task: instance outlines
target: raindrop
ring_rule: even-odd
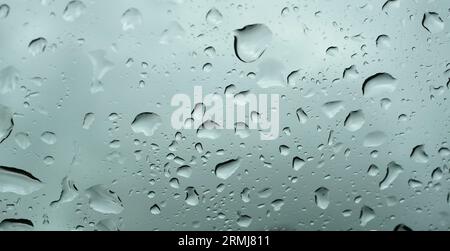
[[[47,42],[48,43],[46,39],[42,37],[40,37],[33,40],[29,43],[28,48],[29,52],[34,56],[44,53],[45,50],[47,46]]]
[[[250,63],[255,61],[261,57],[269,46],[271,42],[272,38],[272,33],[266,25],[262,24],[252,24],[244,27],[235,31],[235,38],[234,42],[235,52],[236,56],[243,62]]]
[[[137,28],[137,26],[138,26],[142,24],[142,16],[139,10],[135,8],[130,8],[123,13],[121,19],[122,28],[124,31],[133,30]]]
[[[66,6],[63,12],[63,18],[65,21],[72,22],[79,18],[82,14],[83,15],[86,9],[86,7],[84,3],[82,1],[78,0],[73,0],[75,1],[70,1]]]
[[[380,190],[382,190],[386,189],[396,180],[399,175],[399,174],[403,172],[403,167],[398,164],[392,161],[388,164],[386,174],[384,178],[379,184]]]
[[[157,129],[161,126],[162,122],[161,118],[158,114],[150,112],[146,112],[137,115],[131,124],[131,127],[134,133],[142,133],[146,136],[148,137],[153,135]]]
[[[191,206],[196,206],[198,205],[200,200],[199,197],[199,196],[194,187],[187,187],[185,191],[186,192],[186,196],[185,200],[186,204],[190,205]]]
[[[44,186],[41,181],[30,173],[24,170],[11,167],[0,166],[0,193],[14,193],[20,195],[27,195],[39,190]]]
[[[414,147],[410,155],[410,157],[414,162],[419,163],[427,163],[429,159],[428,155],[425,151],[425,146],[423,145],[419,145]]]
[[[433,33],[437,33],[443,30],[445,26],[444,22],[437,12],[428,12],[423,15],[422,24],[422,25],[428,32]]]
[[[321,187],[314,191],[314,199],[317,206],[318,207],[321,209],[325,210],[329,205],[329,199],[328,197],[329,191],[330,190],[324,187]]]
[[[7,4],[4,4],[0,5],[0,19],[2,19],[7,18],[10,12],[10,8]]]
[[[31,142],[27,133],[21,132],[15,134],[15,141],[18,146],[22,149],[25,150],[29,147],[31,146]]]
[[[225,162],[219,163],[215,168],[215,175],[219,178],[225,180],[229,178],[239,169],[241,160],[238,158],[239,159],[235,159],[229,160]]]
[[[52,145],[56,143],[57,139],[56,134],[52,132],[47,131],[41,134],[41,140],[45,143],[49,145]]]
[[[216,26],[222,23],[223,16],[220,11],[215,8],[213,8],[209,10],[206,15],[206,20],[210,25],[214,25]]]
[[[384,132],[380,131],[375,131],[367,134],[364,138],[363,145],[366,147],[377,147],[382,145],[386,142],[388,138],[386,134]]]
[[[89,130],[95,120],[95,114],[93,113],[88,113],[86,114],[85,115],[83,121],[83,126],[82,124],[83,129],[88,130]]]
[[[118,195],[112,191],[108,189],[103,185],[96,185],[91,187],[86,190],[86,194],[89,199],[89,206],[94,210],[101,213],[106,214],[119,214],[123,211],[124,207]]]
[[[298,157],[294,157],[292,163],[292,167],[295,171],[299,171],[305,164],[305,161],[302,159]]]
[[[5,107],[7,106],[0,105],[0,144],[4,142],[10,135],[12,131],[14,126],[13,115],[10,109],[11,108]]]
[[[364,114],[362,110],[357,110],[349,113],[349,114],[345,120],[344,125],[345,128],[350,131],[353,132],[357,131],[362,128],[362,127],[365,123],[365,118]]]
[[[365,226],[376,217],[375,211],[371,208],[367,206],[363,206],[361,209],[359,218],[360,220],[360,225],[364,227]]]
[[[387,93],[391,93],[395,91],[397,86],[397,80],[391,75],[387,73],[378,73],[370,77],[365,80],[362,87],[363,95],[367,97],[374,97],[386,94]]]

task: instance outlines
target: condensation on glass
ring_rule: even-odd
[[[0,0],[0,230],[450,230],[449,144],[450,48],[450,2],[446,0],[424,1],[391,0],[385,1],[275,1],[138,0],[133,1],[85,0]],[[224,111],[223,118],[203,119],[213,106],[211,101],[234,106],[250,107],[241,121]],[[278,103],[264,112],[251,110],[251,98],[276,98]],[[184,114],[178,101],[187,101],[188,119],[174,123],[175,113]],[[268,135],[257,121],[269,113],[272,132]],[[199,89],[203,96],[213,95],[209,103],[197,98]]]

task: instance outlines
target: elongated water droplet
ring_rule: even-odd
[[[31,231],[34,229],[34,225],[31,220],[25,219],[15,219],[9,218],[11,219],[5,219],[0,222],[0,231]]]
[[[215,121],[209,120],[207,121],[206,121],[198,128],[197,133],[197,137],[200,138],[209,139],[213,140],[218,138],[221,136],[220,131],[221,126],[217,123]]]
[[[330,190],[324,187],[321,187],[314,191],[314,199],[316,204],[319,208],[324,210],[328,207],[330,202],[329,201],[328,195]]]
[[[399,175],[399,174],[403,172],[403,168],[398,164],[392,161],[388,164],[386,174],[384,178],[380,183],[379,186],[381,191],[382,190],[387,189],[397,178]]]
[[[254,62],[261,57],[270,44],[272,40],[272,33],[266,25],[262,24],[252,24],[244,27],[235,31],[235,39],[234,43],[235,51],[236,56],[243,62],[248,63]]]
[[[424,14],[422,21],[422,25],[428,32],[433,33],[437,33],[443,30],[445,26],[445,24],[441,17],[440,17],[438,13],[434,12],[428,12]]]
[[[11,167],[0,166],[0,192],[5,193],[14,193],[20,195],[27,195],[39,190],[44,186],[41,181],[30,173],[24,170]]]
[[[309,118],[305,111],[301,108],[298,108],[296,112],[298,121],[302,124],[305,124],[309,119]]]
[[[336,116],[338,113],[344,109],[344,105],[342,101],[331,101],[322,105],[322,110],[328,118],[332,118]]]
[[[89,130],[95,120],[95,114],[93,113],[88,113],[86,114],[85,115],[83,121],[83,126],[82,124],[83,129],[88,130]]]
[[[192,174],[193,169],[192,167],[187,165],[183,165],[183,166],[178,167],[176,172],[178,176],[186,178],[190,178]]]
[[[52,132],[47,131],[41,134],[41,140],[45,143],[49,145],[52,145],[56,143],[57,139],[56,134]]]
[[[160,207],[156,204],[154,204],[150,209],[151,214],[156,215],[160,214],[161,212]]]
[[[383,35],[378,36],[376,40],[376,46],[379,48],[390,48],[391,46],[390,37],[387,35],[383,34]]]
[[[362,128],[362,127],[365,123],[365,118],[364,114],[362,110],[358,110],[350,112],[346,119],[345,118],[344,126],[346,129],[352,132],[354,132]]]
[[[13,129],[14,125],[13,115],[10,109],[11,108],[5,107],[7,106],[0,105],[0,144],[4,142],[10,135]]]
[[[239,169],[241,160],[238,158],[239,159],[234,159],[226,161],[227,162],[219,163],[217,166],[216,164],[215,172],[216,176],[221,179],[225,180],[229,178]]]

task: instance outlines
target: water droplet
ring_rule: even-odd
[[[239,158],[237,159],[233,159],[225,162],[217,164],[215,170],[215,175],[219,178],[225,180],[229,178],[239,169],[241,160]]]
[[[214,25],[216,26],[222,23],[223,16],[220,11],[215,8],[213,8],[209,10],[206,15],[206,20],[210,25]]]
[[[376,40],[376,46],[379,48],[390,48],[391,46],[390,37],[387,35],[383,34],[379,36],[378,36]]]
[[[101,81],[106,74],[107,73],[114,67],[114,63],[106,59],[106,51],[102,50],[97,50],[89,53],[88,55],[93,67],[93,77],[91,85],[91,93],[96,93],[102,91],[103,91],[103,85],[102,81]]]
[[[148,137],[153,135],[157,129],[161,126],[162,122],[161,118],[158,114],[150,112],[146,112],[140,114],[136,116],[134,120],[131,124],[132,129],[134,133],[142,133],[146,136]]]
[[[112,191],[108,189],[103,185],[96,185],[91,187],[86,190],[86,194],[89,199],[89,206],[94,210],[101,213],[106,214],[119,214],[123,211],[124,207],[118,195]]]
[[[427,163],[429,159],[428,155],[425,151],[425,146],[423,145],[419,145],[414,147],[410,155],[410,157],[414,162],[419,163]]]
[[[236,223],[237,221],[238,226],[245,228],[246,228],[250,226],[252,222],[252,217],[251,217],[247,215],[240,215],[237,220]]]
[[[248,125],[243,122],[238,122],[236,123],[235,124],[235,135],[236,135],[242,139],[246,138],[250,136],[250,130],[248,126]]]
[[[273,201],[272,200],[271,205],[272,207],[275,212],[280,211],[284,205],[285,204],[284,200],[280,199],[277,199]]]
[[[3,231],[31,231],[34,229],[34,225],[31,220],[25,219],[5,219],[0,222],[0,230]]]
[[[29,52],[34,56],[44,53],[48,43],[46,39],[42,37],[40,37],[33,40],[29,43],[28,48]]]
[[[403,168],[398,164],[392,161],[388,164],[386,174],[384,178],[380,183],[379,186],[381,191],[382,190],[387,189],[397,178],[399,175],[399,174],[403,172]]]
[[[376,217],[375,211],[371,208],[367,206],[363,206],[361,209],[359,218],[360,220],[360,225],[364,227],[365,226]]]
[[[184,38],[185,34],[185,30],[183,28],[178,22],[174,21],[169,24],[168,28],[163,31],[159,42],[162,44],[167,44],[175,42],[176,40],[180,40]]]
[[[298,121],[302,124],[305,124],[309,119],[309,118],[305,111],[301,108],[298,108],[296,112]]]
[[[330,101],[332,102],[328,102],[322,105],[322,110],[329,119],[330,117],[330,119],[334,117],[341,111],[344,109],[344,105],[342,101]]]
[[[95,114],[93,113],[88,113],[86,114],[85,115],[83,121],[83,126],[82,124],[83,129],[88,130],[89,130],[95,120]]]
[[[330,202],[329,201],[328,195],[330,190],[324,187],[321,187],[314,191],[314,197],[316,205],[321,209],[325,210],[329,205]]]
[[[305,164],[306,162],[302,159],[298,157],[294,157],[292,163],[292,167],[295,171],[299,171]]]
[[[395,226],[394,231],[413,231],[411,228],[406,225],[402,224],[398,224],[400,225]]]
[[[178,167],[176,172],[178,176],[186,178],[190,178],[192,174],[193,170],[193,168],[192,167],[187,165],[183,165],[183,166]]]
[[[0,94],[6,94],[11,92],[15,90],[17,83],[19,80],[19,72],[15,67],[11,66],[7,66],[0,71]]]
[[[2,19],[7,18],[10,12],[10,8],[7,4],[4,4],[0,5],[0,19]]]
[[[270,44],[272,40],[272,33],[266,25],[262,24],[252,24],[244,27],[235,31],[235,40],[234,44],[236,56],[243,62],[248,63],[254,62],[262,56]]]
[[[200,138],[210,139],[213,140],[219,138],[220,136],[221,135],[219,129],[220,131],[221,126],[215,122],[211,120],[207,120],[209,121],[206,121],[198,128],[197,133],[197,137]]]
[[[63,18],[65,21],[72,22],[79,18],[82,14],[83,15],[86,9],[86,8],[85,4],[82,1],[78,0],[72,0],[74,1],[70,1],[66,6],[63,12]]]
[[[363,144],[366,147],[377,147],[382,145],[386,142],[388,138],[386,134],[384,132],[380,131],[375,131],[367,134],[364,139]]]
[[[444,22],[437,12],[428,12],[424,14],[422,21],[422,25],[428,32],[433,33],[437,33],[443,30],[445,26]]]
[[[136,29],[137,27],[138,26],[142,24],[143,19],[141,14],[139,10],[135,8],[130,8],[124,12],[121,18],[122,29],[125,31],[132,30]]]
[[[67,177],[64,177],[61,183],[61,191],[60,195],[58,199],[50,203],[50,206],[55,207],[56,207],[64,203],[67,203],[73,201],[78,195],[78,190],[73,181],[71,180],[66,176]]]
[[[364,114],[362,110],[357,110],[349,113],[349,114],[345,120],[344,125],[345,128],[350,131],[353,132],[357,131],[362,128],[362,127],[365,123],[365,118]]]
[[[194,187],[187,187],[185,193],[186,191],[186,196],[185,200],[186,204],[190,205],[191,206],[196,206],[198,205],[200,201],[199,196]]]
[[[338,47],[332,46],[328,48],[327,47],[326,53],[327,55],[332,56],[336,56],[339,52],[339,51]]]
[[[343,79],[350,79],[350,80],[358,78],[359,74],[359,73],[355,65],[352,65],[344,70],[343,75]]]
[[[57,139],[56,135],[52,132],[47,131],[41,134],[41,140],[45,143],[49,145],[52,145],[56,143]]]
[[[20,195],[27,195],[39,190],[44,186],[41,181],[30,173],[24,170],[11,167],[0,166],[0,192],[5,193],[14,193]]]
[[[21,132],[15,134],[15,141],[18,146],[22,149],[24,150],[31,146],[31,142],[27,133]]]
[[[363,95],[367,97],[374,97],[386,94],[387,93],[391,93],[395,91],[397,86],[397,80],[391,75],[387,73],[378,73],[370,77],[365,80],[362,87]]]
[[[13,115],[10,109],[11,108],[5,107],[7,106],[0,105],[0,144],[4,142],[10,135],[12,131],[14,126]]]
[[[373,165],[370,165],[368,170],[367,172],[369,176],[377,176],[379,172],[379,168],[376,165],[372,164]]]
[[[161,212],[160,207],[156,204],[155,204],[150,208],[150,212],[154,215],[159,215]]]

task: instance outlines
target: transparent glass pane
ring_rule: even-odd
[[[275,1],[137,0],[133,1],[87,0],[0,0],[0,229],[27,230],[403,230],[448,230],[450,225],[449,160],[450,2],[446,0],[426,1],[391,0],[387,1]]]

